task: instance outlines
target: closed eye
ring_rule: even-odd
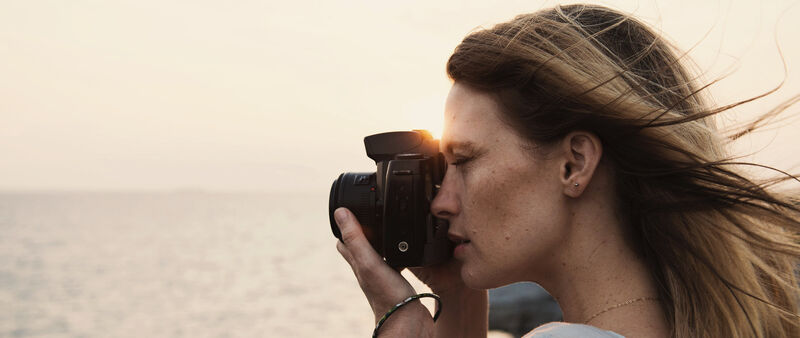
[[[462,158],[458,158],[453,162],[449,163],[450,165],[457,166],[467,163],[473,159],[475,158],[473,157],[460,157]]]

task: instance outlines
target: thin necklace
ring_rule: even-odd
[[[642,298],[631,299],[613,306],[607,308],[593,315],[583,323],[588,324],[592,320],[598,316],[604,313],[615,309],[642,301],[657,301],[660,299],[656,297],[640,297]]]

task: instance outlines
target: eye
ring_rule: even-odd
[[[456,157],[455,161],[450,163],[449,164],[453,166],[457,166],[462,165],[472,160],[475,157]]]

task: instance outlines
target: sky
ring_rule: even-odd
[[[0,191],[124,190],[141,191],[246,191],[326,193],[336,175],[346,171],[374,171],[374,163],[364,155],[363,137],[374,133],[425,128],[441,134],[444,100],[451,85],[444,70],[445,62],[457,44],[470,31],[560,3],[556,1],[308,1],[5,0],[0,7]],[[731,112],[724,123],[740,122],[800,93],[800,4],[796,1],[734,1],[632,0],[595,2],[633,14],[656,28],[681,48],[688,51],[707,80],[726,77],[711,89],[717,104],[729,103],[768,91],[785,80],[785,86],[766,99]],[[738,152],[757,153],[749,159],[790,170],[800,164],[800,107],[791,108],[781,128],[769,130],[737,144]],[[779,46],[789,69],[784,72]]]

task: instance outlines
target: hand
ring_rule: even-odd
[[[414,267],[409,269],[417,278],[431,288],[432,292],[442,295],[456,293],[466,289],[460,274],[461,262],[451,258],[451,259],[439,265],[424,267]]]
[[[376,322],[390,309],[396,304],[409,297],[416,294],[413,288],[398,271],[391,268],[374,250],[364,235],[360,225],[354,215],[345,208],[339,208],[334,213],[335,219],[342,235],[342,241],[337,241],[337,249],[351,267],[374,313]],[[388,330],[390,325],[407,333],[430,330],[432,325],[431,317],[427,310],[419,301],[415,301],[396,311],[380,330]]]

